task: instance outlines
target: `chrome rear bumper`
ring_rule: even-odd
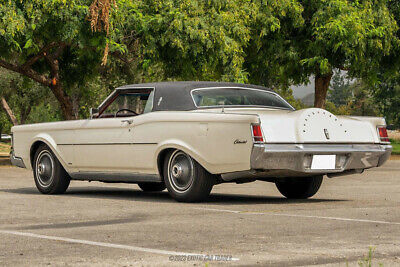
[[[380,166],[386,162],[390,156],[392,149],[392,145],[370,144],[254,144],[251,156],[251,169],[259,171],[268,171],[279,170],[307,174],[320,174],[339,173],[351,170],[357,170],[361,171],[368,168]],[[336,155],[336,164],[335,169],[323,170],[315,170],[311,169],[311,163],[314,155]],[[280,172],[282,176],[285,172]]]

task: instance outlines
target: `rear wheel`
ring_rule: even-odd
[[[34,159],[33,170],[34,178],[36,186],[39,191],[44,194],[57,194],[64,193],[67,189],[69,185],[70,181],[70,177],[64,169],[54,154],[47,145],[41,144],[35,153]]]
[[[278,181],[275,183],[277,187],[281,194],[290,199],[305,199],[311,197],[316,194],[322,184],[323,176],[320,176],[299,178],[295,178],[284,181]]]
[[[161,183],[149,182],[147,183],[138,183],[138,186],[145,192],[158,192],[163,191],[166,187],[164,183]]]
[[[163,171],[164,181],[169,193],[175,200],[183,202],[194,202],[204,200],[210,193],[215,181],[213,175],[208,172],[198,163],[188,155],[182,151],[176,150],[169,153],[164,160]]]

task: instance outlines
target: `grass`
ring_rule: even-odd
[[[0,153],[3,154],[9,154],[10,152],[11,147],[10,143],[8,143],[0,142]]]
[[[390,138],[391,144],[393,147],[393,149],[392,154],[399,155],[400,155],[400,142],[399,140],[391,139]]]
[[[361,259],[359,259],[358,264],[361,267],[370,267],[375,266],[377,265],[373,265],[372,260],[373,262],[373,257],[375,250],[375,248],[373,247],[369,247],[369,251],[368,254]],[[378,266],[383,266],[383,264],[382,263],[378,263]]]

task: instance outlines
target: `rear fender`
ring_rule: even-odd
[[[195,160],[204,168],[208,171],[208,172],[213,173],[213,165],[206,161],[203,156],[198,153],[193,147],[186,143],[180,140],[172,139],[160,143],[155,153],[154,159],[153,160],[154,166],[158,166],[158,158],[161,152],[166,149],[175,149],[183,151]],[[163,170],[159,170],[160,173]]]

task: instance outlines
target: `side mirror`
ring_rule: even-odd
[[[97,117],[99,114],[99,109],[97,108],[90,108],[90,119],[97,118]]]

